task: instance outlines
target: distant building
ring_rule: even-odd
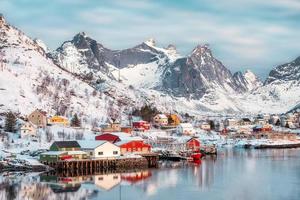
[[[57,125],[68,126],[70,125],[68,118],[61,116],[54,116],[50,118],[49,117],[48,123],[53,125]]]
[[[39,127],[42,127],[43,128],[47,126],[47,114],[46,112],[39,109],[37,109],[34,111],[27,117],[29,122],[33,123],[34,124]]]
[[[133,129],[137,131],[145,131],[150,129],[150,124],[148,122],[144,121],[135,121],[137,122],[132,122]]]
[[[178,125],[177,128],[177,134],[182,135],[194,135],[195,133],[195,131],[192,124],[188,123],[182,123]]]
[[[267,124],[267,121],[263,118],[256,118],[255,120],[255,124],[258,125],[263,125]]]
[[[200,128],[207,131],[211,130],[211,125],[207,122],[203,122],[202,124],[201,122]]]
[[[166,116],[172,120],[169,121],[171,121],[169,125],[176,126],[180,124],[181,122],[180,117],[176,114],[169,114],[171,115]]]
[[[83,140],[79,140],[78,142],[80,146],[82,151],[86,152],[89,156],[89,157],[96,158],[108,158],[119,157],[120,155],[120,147],[116,146],[116,145],[111,143],[107,141],[95,141]]]
[[[21,138],[27,137],[30,136],[36,136],[37,132],[37,126],[35,125],[31,122],[26,122],[21,126],[20,130],[20,134]]]
[[[168,124],[168,117],[164,114],[156,114],[158,115],[154,116],[153,121],[154,125],[157,126],[167,126]]]
[[[280,117],[277,115],[272,115],[270,119],[270,123],[274,125],[278,122],[280,123]]]
[[[248,118],[243,118],[239,121],[239,125],[242,126],[247,125],[251,125],[252,123],[250,119]]]
[[[231,118],[227,118],[226,120],[225,118],[224,125],[227,127],[234,127],[238,125],[238,121],[235,119]]]
[[[80,151],[80,146],[77,141],[55,141],[50,147],[50,151]]]
[[[101,125],[101,128],[102,132],[120,132],[121,130],[121,125],[118,121],[108,120],[107,120],[106,124]]]
[[[185,142],[187,150],[198,151],[200,151],[200,141],[196,138],[192,137],[188,139],[187,138]]]

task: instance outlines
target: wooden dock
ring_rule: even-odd
[[[78,159],[62,160],[54,162],[46,162],[48,161],[42,162],[42,163],[51,167],[57,170],[67,170],[76,171],[80,170],[91,171],[103,171],[108,170],[129,169],[133,169],[150,168],[157,167],[158,165],[158,154],[152,153],[149,153],[145,154],[140,154],[141,157],[115,158],[109,158],[105,159],[101,158],[97,159]]]

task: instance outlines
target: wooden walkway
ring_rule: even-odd
[[[126,158],[94,159],[82,159],[78,160],[74,159],[70,160],[64,160],[53,162],[42,162],[42,163],[51,167],[57,170],[65,170],[78,171],[76,170],[94,171],[98,170],[103,171],[107,170],[128,169],[133,169],[148,168],[157,167],[158,165],[158,154],[150,153],[146,154],[139,154],[143,157]]]

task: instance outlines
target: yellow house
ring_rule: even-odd
[[[170,114],[168,117],[172,119],[172,123],[169,125],[175,125],[176,126],[180,124],[181,122],[180,121],[180,117],[176,114]]]
[[[70,124],[68,119],[66,117],[60,116],[55,116],[51,117],[48,121],[49,124],[58,125],[68,126]]]

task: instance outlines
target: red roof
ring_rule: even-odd
[[[101,140],[108,141],[112,143],[117,143],[115,142],[121,141],[119,137],[115,135],[108,133],[104,133],[106,134],[102,134],[95,137],[95,140]]]

